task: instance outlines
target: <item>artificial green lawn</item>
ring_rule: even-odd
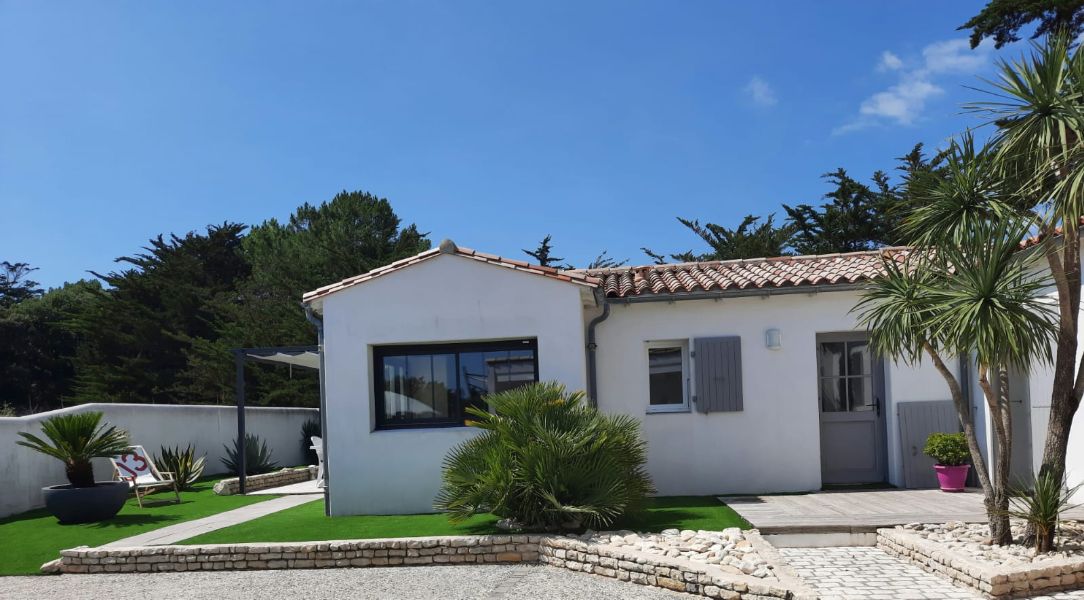
[[[181,503],[177,504],[172,493],[159,492],[144,499],[145,508],[140,509],[133,496],[117,516],[111,520],[99,523],[75,525],[60,525],[55,518],[42,509],[31,511],[0,519],[0,575],[14,575],[37,574],[41,565],[58,557],[61,550],[83,545],[96,546],[185,521],[204,517],[276,497],[271,495],[251,496],[219,496],[212,493],[216,478],[196,482],[192,491],[181,492]]]
[[[453,526],[443,514],[325,517],[322,502],[312,502],[243,523],[203,534],[179,543],[186,544],[305,541],[451,535],[467,535],[496,533],[497,516],[479,515],[464,523]],[[652,499],[647,509],[638,515],[615,524],[611,529],[627,529],[639,531],[657,532],[667,528],[717,530],[733,527],[749,528],[749,524],[732,509],[713,497],[662,497]]]

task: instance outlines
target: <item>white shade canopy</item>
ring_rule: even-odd
[[[291,347],[245,348],[239,350],[247,360],[276,364],[283,364],[318,370],[320,369],[320,360],[318,346],[297,346]]]

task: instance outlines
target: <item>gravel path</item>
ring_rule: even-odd
[[[5,600],[42,599],[117,600],[157,598],[179,598],[207,600],[277,599],[358,599],[511,600],[525,598],[536,600],[576,599],[689,600],[692,596],[582,573],[535,565],[500,566],[496,565],[474,566],[456,565],[379,568],[236,572],[133,574],[0,577],[0,597]]]

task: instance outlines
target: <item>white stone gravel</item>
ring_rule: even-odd
[[[777,579],[772,566],[761,557],[739,528],[730,528],[720,531],[666,529],[660,533],[636,533],[628,531],[597,533],[589,532],[579,537],[584,541],[629,549],[653,555],[684,559],[717,566],[724,571],[768,579]]]
[[[948,581],[889,555],[875,547],[838,547],[834,548],[780,548],[780,553],[805,582],[816,590],[821,600],[982,600],[976,592],[952,584]],[[1084,590],[1037,597],[1031,600],[1084,600]]]
[[[489,600],[561,600],[568,599],[689,600],[692,596],[662,589],[539,565],[457,565],[377,568],[258,571],[230,571],[177,573],[0,577],[0,598],[7,600],[144,600],[148,598],[206,600],[295,600],[348,599]]]
[[[1029,564],[1041,565],[1042,561],[1070,558],[1084,558],[1084,523],[1077,521],[1067,521],[1063,523],[1056,539],[1057,549],[1053,552],[1037,555],[1031,547],[1021,545],[997,546],[989,544],[989,527],[985,524],[971,524],[955,521],[941,524],[913,523],[897,528],[911,532],[925,539],[938,543],[960,554],[985,563],[1005,566]],[[1018,542],[1022,539],[1025,527],[1024,522],[1013,520],[1012,525],[1013,536]]]

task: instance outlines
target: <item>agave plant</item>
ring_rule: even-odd
[[[181,490],[191,489],[193,483],[199,479],[203,472],[205,467],[206,456],[196,457],[195,448],[191,444],[184,448],[162,446],[159,454],[154,457],[154,461],[159,470],[172,472],[176,481]]]
[[[453,523],[485,511],[512,520],[526,529],[541,530],[604,528],[625,514],[636,511],[654,489],[645,469],[646,443],[641,439],[638,420],[626,415],[606,415],[582,403],[583,392],[569,393],[558,383],[538,383],[498,393],[487,398],[493,412],[471,406],[468,424],[484,432],[452,449],[444,461],[443,484],[435,503],[436,509],[447,512]]]
[[[103,412],[82,412],[51,417],[42,423],[42,433],[48,441],[30,433],[18,432],[23,439],[15,443],[61,460],[64,464],[66,476],[74,488],[93,487],[95,483],[91,459],[116,456],[124,452],[129,446],[127,432],[101,423]]]
[[[1064,479],[1059,479],[1048,473],[1041,473],[1035,477],[1032,490],[1022,489],[1014,490],[1008,515],[1022,520],[1035,530],[1034,547],[1038,554],[1055,550],[1055,535],[1061,520],[1061,514],[1075,506],[1071,500],[1082,485],[1069,487]]]
[[[245,434],[245,475],[252,475],[266,473],[275,469],[279,465],[272,460],[272,452],[258,436],[253,434]],[[235,439],[233,444],[224,446],[227,456],[220,459],[231,473],[237,473],[239,469],[239,457],[237,451],[237,440]]]

